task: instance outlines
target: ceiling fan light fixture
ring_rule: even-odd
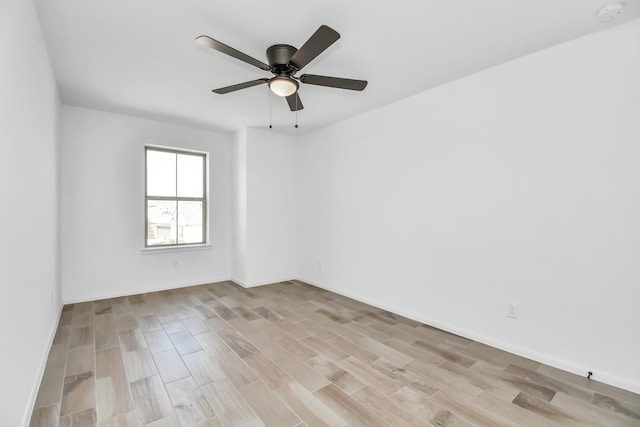
[[[277,95],[282,97],[286,97],[294,94],[298,90],[299,86],[298,82],[293,79],[289,77],[282,76],[278,76],[269,80],[268,84],[271,91]]]

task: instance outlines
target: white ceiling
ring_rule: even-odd
[[[290,133],[302,133],[384,105],[479,71],[584,35],[640,17],[640,0],[627,0],[622,17],[613,23],[603,24],[596,19],[597,10],[613,2],[605,0],[476,0],[441,1],[425,0],[318,0],[297,2],[280,0],[36,0],[41,25],[61,95],[64,103],[180,123],[228,132],[245,127],[266,127],[269,123],[269,105],[271,99],[274,130]],[[218,52],[196,45],[194,38],[204,33],[264,62],[266,47],[283,42],[299,48],[322,23],[341,33],[341,39],[307,66],[300,74],[307,73],[368,80],[369,84],[364,93],[302,84],[299,92],[305,108],[296,116],[301,128],[294,130],[296,115],[289,110],[285,100],[269,94],[266,84],[225,95],[213,94],[212,89],[272,75]]]

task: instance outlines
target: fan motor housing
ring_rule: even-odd
[[[289,65],[290,58],[297,52],[297,48],[284,44],[277,44],[269,47],[266,52],[267,59],[275,74],[289,74],[295,70]]]

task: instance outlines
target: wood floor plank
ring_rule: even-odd
[[[314,392],[314,396],[318,398],[342,418],[351,426],[360,426],[364,427],[381,426],[390,426],[387,422],[378,417],[348,395],[335,386],[330,384]]]
[[[447,371],[431,365],[422,363],[417,361],[414,361],[402,367],[409,373],[417,375],[428,381],[428,383],[441,390],[446,390],[452,393],[461,393],[466,395],[470,394],[474,396],[478,395],[483,390],[470,383],[472,382],[463,381],[453,376]]]
[[[328,427],[336,427],[343,426],[346,422],[305,388],[297,382],[290,382],[284,386],[275,390],[276,395],[299,417],[305,425],[309,426]]]
[[[158,315],[152,314],[154,313],[142,316],[137,316],[138,322],[139,327],[144,334],[148,332],[157,330],[162,329],[162,325],[157,316]]]
[[[336,364],[362,382],[371,386],[388,396],[398,391],[405,384],[393,380],[370,366],[355,358],[350,357],[348,358],[335,363]]]
[[[78,346],[94,345],[94,332],[93,325],[89,326],[81,326],[79,327],[73,326],[70,332],[69,344],[69,348],[80,347]]]
[[[407,355],[368,337],[364,337],[358,340],[358,344],[380,357],[395,363],[396,364],[402,366],[412,361],[413,359],[412,357]]]
[[[377,319],[369,322],[368,327],[377,331],[379,331],[392,337],[397,340],[410,344],[416,340],[417,338],[415,331],[415,328],[402,323],[398,323],[391,325],[380,321]]]
[[[272,389],[275,389],[287,386],[289,383],[293,382],[293,379],[273,362],[261,354],[256,354],[243,358],[243,360],[266,385]]]
[[[215,363],[237,389],[251,383],[258,381],[258,377],[234,352],[225,352],[213,358]]]
[[[503,400],[490,393],[483,391],[472,402],[488,410],[499,414],[508,419],[525,427],[537,427],[541,426],[560,427],[564,425],[543,417],[531,411],[525,409],[519,406]]]
[[[65,325],[59,324],[53,339],[52,345],[61,345],[59,344],[68,345],[69,339],[71,328],[71,324]],[[60,322],[63,320],[61,318]]]
[[[392,399],[378,392],[369,386],[365,386],[352,394],[351,396],[371,412],[387,422],[393,426],[415,426],[424,423],[420,418],[411,412],[407,411]]]
[[[592,424],[582,421],[571,414],[547,402],[521,392],[515,398],[512,403],[524,409],[548,419],[561,425],[575,425],[579,424],[588,425],[592,425]]]
[[[135,407],[139,418],[143,424],[148,424],[155,421],[174,415],[173,408],[164,387],[159,375],[143,378],[137,381],[131,383],[131,390]]]
[[[93,371],[87,371],[82,373],[66,376],[64,379],[60,416],[62,416],[89,409],[95,408],[96,401],[95,388],[95,377]]]
[[[118,334],[121,344],[125,351],[126,352],[134,351],[144,349],[148,347],[142,331],[139,327],[122,332]]]
[[[477,425],[484,425],[498,427],[517,427],[519,424],[501,415],[479,405],[474,404],[473,401],[477,396],[470,393],[466,395],[462,393],[452,393],[441,390],[432,397],[432,401],[438,405],[454,413],[460,417]]]
[[[292,413],[265,384],[258,380],[252,383],[239,388],[240,393],[265,425],[270,426],[279,426],[283,427],[299,425],[301,421],[293,412]]]
[[[67,415],[61,416],[59,420],[59,427],[97,427],[97,419],[96,412],[95,408],[88,409],[77,412]]]
[[[158,374],[156,366],[149,350],[145,348],[139,350],[124,352],[123,357],[129,382],[133,382],[143,378],[152,376]]]
[[[556,407],[561,408],[571,414],[574,418],[586,420],[593,422],[597,425],[623,426],[640,426],[640,420],[636,417],[615,411],[608,407],[603,407],[593,403],[589,403],[575,397],[562,393],[557,393],[551,403]]]
[[[169,383],[189,376],[192,374],[187,367],[184,362],[175,349],[172,349],[154,354],[152,355],[159,373],[164,383]],[[185,355],[185,360],[190,360],[189,355]]]
[[[384,359],[379,359],[370,364],[371,367],[386,376],[397,382],[422,393],[428,396],[432,396],[443,387],[432,381],[427,377],[417,375],[412,372],[407,370]]]
[[[503,368],[512,363],[516,364],[525,368],[535,370],[540,364],[493,347],[488,346],[482,343],[474,342],[463,348],[458,348],[459,352],[465,355],[490,364],[496,365],[496,367]]]
[[[197,335],[211,331],[207,324],[197,317],[190,317],[182,321],[183,324],[195,338],[196,334]]]
[[[98,421],[106,420],[131,411],[134,409],[128,382],[120,348],[116,347],[96,352],[96,396]]]
[[[257,307],[252,310],[260,316],[267,320],[272,321],[277,321],[283,319],[283,317],[282,316],[277,314],[265,307]]]
[[[631,405],[627,405],[626,403],[617,401],[616,399],[597,393],[595,393],[591,401],[594,405],[611,410],[615,412],[634,419],[640,421],[640,412],[632,408]]]
[[[183,355],[202,350],[202,348],[189,332],[185,329],[184,331],[177,332],[169,335],[169,337],[180,354]]]
[[[250,322],[253,327],[258,331],[258,333],[269,337],[273,339],[287,333],[277,326],[274,322],[266,320],[261,317],[257,319]]]
[[[347,354],[356,358],[366,363],[372,362],[380,357],[380,356],[362,347],[358,343],[338,335],[329,339],[325,340],[336,348]]]
[[[108,314],[113,313],[113,309],[111,307],[111,303],[112,302],[107,299],[103,299],[103,300],[94,301],[93,304],[93,314],[97,316],[96,317],[101,315],[102,314]]]
[[[273,339],[283,347],[299,359],[303,361],[317,356],[319,354],[307,345],[288,334],[284,334]]]
[[[571,384],[567,383],[556,378],[552,378],[539,373],[533,370],[527,369],[510,363],[504,370],[504,372],[514,375],[532,383],[560,392],[568,394],[572,396],[580,398],[586,401],[590,401],[593,397],[593,392]]]
[[[226,320],[228,324],[232,326],[238,333],[245,337],[249,337],[253,335],[259,334],[261,332],[255,328],[253,322],[250,322],[239,316],[236,317]]]
[[[328,359],[318,355],[317,357],[307,360],[306,363],[332,383],[348,394],[350,394],[364,386],[365,384],[343,369],[336,365]]]
[[[547,377],[554,378],[595,393],[610,397],[620,402],[623,402],[636,412],[640,412],[640,396],[636,393],[606,384],[593,379],[589,379],[585,376],[581,376],[546,365],[541,365],[535,371]]]
[[[471,367],[477,360],[460,353],[454,349],[447,348],[436,345],[423,340],[417,340],[411,345],[442,358],[446,360],[460,365],[466,368]]]
[[[353,342],[363,337],[363,334],[355,330],[344,325],[333,322],[326,322],[321,325],[334,334],[336,336],[325,339],[329,341],[334,338],[341,338]]]
[[[310,335],[313,335],[325,340],[332,337],[336,336],[336,334],[321,324],[322,323],[315,322],[309,319],[305,319],[297,324],[310,332]]]
[[[51,347],[47,360],[35,404],[35,409],[39,408],[48,407],[60,403],[62,397],[62,393],[65,374],[65,370],[67,354],[67,344],[56,344]]]
[[[361,334],[363,338],[368,338],[377,341],[381,343],[387,341],[392,338],[392,337],[387,334],[380,332],[368,327],[368,325],[362,324],[356,321],[353,321],[343,325],[344,327],[352,330],[356,333]]]
[[[408,387],[404,387],[390,397],[392,399],[420,420],[422,424],[437,427],[473,427],[473,424],[461,418],[452,412],[441,407],[434,403],[426,396]]]
[[[220,337],[217,333],[213,332],[207,332],[202,334],[194,336],[196,340],[204,350],[210,357],[214,357],[225,352],[231,351],[230,347]]]
[[[272,361],[277,365],[291,377],[310,391],[314,391],[330,383],[329,381],[310,367],[290,354],[281,354],[277,359]]]
[[[203,351],[199,351],[183,356],[182,357],[193,378],[198,385],[204,385],[216,380],[220,380],[226,378],[225,374],[212,357],[211,357]],[[165,379],[165,383],[171,382],[166,380]]]
[[[191,427],[205,422],[210,419],[215,419],[217,421],[214,410],[204,396],[204,394],[198,385],[192,377],[188,377],[168,384],[167,383],[166,388],[181,426],[184,427]]]
[[[30,422],[29,427],[50,427],[58,425],[59,419],[59,408],[57,404],[49,406],[34,409]]]
[[[385,341],[383,344],[419,362],[436,366],[445,362],[445,359],[427,351],[423,351],[416,347],[392,338],[392,339]]]
[[[482,389],[490,392],[506,401],[512,401],[520,391],[549,402],[557,394],[556,390],[529,380],[519,375],[512,374],[501,369],[496,365],[483,361],[479,361],[468,370],[458,370],[460,376]],[[450,373],[456,369],[449,365],[444,364],[440,366],[446,368]]]
[[[144,334],[149,350],[154,354],[160,352],[166,351],[174,348],[173,342],[169,338],[165,331],[161,329],[157,329]]]
[[[292,322],[287,319],[281,319],[276,321],[273,321],[274,325],[293,337],[299,340],[303,339],[311,335],[311,332],[296,324]]]
[[[115,347],[119,345],[119,340],[113,315],[109,313],[96,316],[94,320],[95,346],[96,351]]]
[[[233,386],[229,380],[225,379],[212,382],[201,387],[202,392],[223,426],[244,426],[257,420],[255,413]]]
[[[125,312],[125,313],[114,316],[115,321],[115,325],[118,332],[123,332],[134,329],[139,328],[138,323],[136,318],[134,314],[130,312]]]
[[[330,360],[335,362],[349,357],[349,354],[335,347],[328,342],[315,336],[311,336],[302,340],[302,343],[309,347],[318,354]]]
[[[242,358],[250,355],[258,353],[259,351],[256,347],[243,337],[237,333],[229,333],[225,332],[223,333],[219,333],[219,335],[222,339],[238,356]]]
[[[242,305],[240,305],[234,308],[233,307],[233,311],[245,320],[249,321],[254,320],[259,318],[259,315],[247,307]]]
[[[76,375],[85,372],[95,372],[95,352],[93,344],[84,346],[76,347],[68,350],[65,376]]]
[[[141,425],[139,421],[135,412],[129,412],[127,413],[118,415],[114,417],[109,418],[105,420],[98,420],[98,427],[140,427]]]
[[[284,354],[292,354],[280,345],[277,341],[265,336],[258,335],[251,337],[251,343],[258,351],[257,353],[261,354],[273,361],[274,361],[280,357]]]

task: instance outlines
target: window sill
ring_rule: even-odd
[[[152,247],[147,247],[140,250],[141,254],[146,255],[168,253],[188,252],[193,251],[204,251],[213,249],[211,244],[195,244],[197,245],[174,246]]]

